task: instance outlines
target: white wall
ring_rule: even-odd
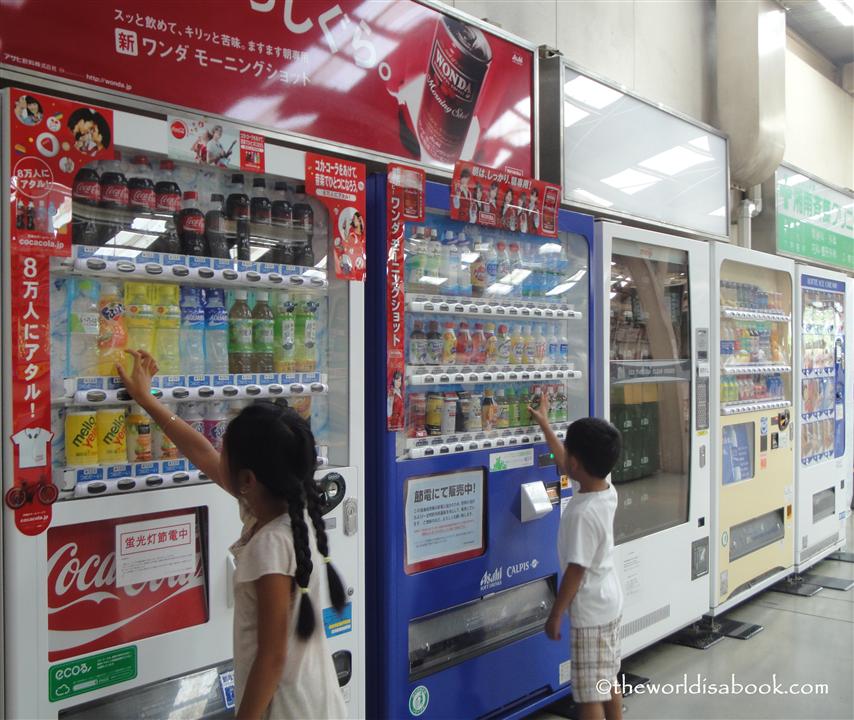
[[[784,159],[824,180],[846,188],[854,188],[854,98],[806,62],[794,52],[787,50],[786,57],[786,146]]]
[[[715,88],[714,75],[712,71],[714,47],[714,2],[708,0],[443,0],[448,4],[479,18],[487,18],[501,27],[538,45],[545,44],[560,50],[569,61],[619,83],[647,98],[654,100],[699,120],[711,123]]]

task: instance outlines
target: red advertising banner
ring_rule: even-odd
[[[404,289],[405,267],[405,222],[421,222],[424,217],[425,174],[423,170],[392,164],[388,168],[387,207],[386,299],[387,375],[387,428],[390,432],[403,430],[405,426],[404,386],[405,382],[405,293]]]
[[[197,523],[196,532],[196,563],[194,572],[120,587],[116,586],[116,525],[179,516],[196,511],[185,509],[149,515],[101,520],[96,522],[53,527],[47,533],[48,583],[48,659],[52,662],[201,624],[207,621],[207,612],[204,567]]]
[[[364,281],[366,270],[366,231],[365,222],[366,210],[365,185],[366,169],[364,164],[306,152],[305,166],[306,178],[306,193],[314,196],[325,205],[329,212],[333,235],[333,253],[336,277],[346,280]]]
[[[10,126],[11,130],[11,209],[13,250],[69,256],[72,243],[71,206],[72,187],[76,190],[75,194],[97,202],[98,184],[97,176],[76,175],[81,168],[95,160],[114,157],[112,139],[113,118],[112,111],[104,108],[87,106],[67,100],[13,88],[11,92]]]
[[[561,194],[559,186],[504,171],[500,171],[466,162],[458,162],[455,167],[451,195],[451,218],[460,221],[501,228],[508,231],[535,234],[547,237],[557,237],[557,220]]]
[[[41,72],[282,131],[292,132],[447,169],[459,158],[494,167],[510,167],[523,174],[533,173],[532,125],[534,52],[413,0],[246,0],[211,4],[208,0],[184,0],[179,3],[152,3],[145,0],[124,0],[120,3],[86,3],[86,12],[66,0],[0,2],[0,63]]]

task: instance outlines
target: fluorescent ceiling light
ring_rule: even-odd
[[[447,282],[447,278],[443,277],[427,276],[422,276],[418,282],[427,284],[436,285],[440,285]]]
[[[709,213],[707,213],[711,216],[720,217],[724,217],[725,215],[725,206],[721,206],[721,207]]]
[[[785,185],[790,186],[794,186],[802,183],[807,181],[809,179],[805,176],[800,174],[796,174],[791,176],[784,181]]]
[[[563,124],[565,128],[571,126],[589,116],[588,112],[580,108],[573,103],[564,100]]]
[[[576,282],[582,279],[586,275],[586,270],[581,269],[574,274],[568,279],[571,282]]]
[[[558,285],[546,292],[546,296],[551,296],[560,295],[566,292],[577,284],[574,282],[566,282]]]
[[[627,194],[632,195],[650,187],[660,181],[660,178],[629,168],[607,178],[602,179],[602,182]]]
[[[850,0],[818,0],[830,14],[831,14],[844,26],[854,26],[854,1]]]
[[[502,296],[510,294],[514,289],[515,286],[498,282],[489,286],[486,291],[486,294],[490,296]]]
[[[584,76],[579,76],[564,84],[564,94],[590,107],[600,110],[617,101],[623,97],[623,93],[613,89]]]
[[[710,152],[709,139],[708,135],[704,135],[689,141],[688,144],[705,152]]]
[[[461,253],[461,259],[462,263],[470,265],[475,262],[480,257],[480,253],[474,252],[468,253]]]
[[[681,146],[676,146],[638,163],[643,168],[671,176],[676,175],[690,168],[703,163],[710,162],[712,158],[706,154]]]
[[[607,200],[585,190],[581,188],[576,188],[570,192],[575,198],[597,205],[604,207],[612,207],[614,203]]]

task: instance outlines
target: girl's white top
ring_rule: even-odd
[[[322,617],[322,607],[327,604],[327,593],[322,591],[326,571],[322,557],[317,549],[313,528],[307,516],[313,568],[309,584],[309,591],[316,617],[316,628],[308,640],[298,639],[296,631],[300,594],[295,582],[290,621],[288,629],[285,667],[270,705],[264,717],[277,720],[281,718],[346,718],[347,711],[327,642]],[[297,568],[290,518],[286,513],[269,522],[249,538],[255,519],[241,503],[241,518],[245,524],[242,536],[231,548],[236,560],[234,579],[234,657],[236,708],[239,708],[251,667],[257,653],[258,611],[255,581],[264,575],[277,574],[293,577]]]

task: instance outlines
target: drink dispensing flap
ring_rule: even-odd
[[[553,507],[545,485],[542,481],[533,481],[535,482],[524,483],[521,487],[521,504],[520,515],[522,522],[527,522],[543,517],[552,511]]]

